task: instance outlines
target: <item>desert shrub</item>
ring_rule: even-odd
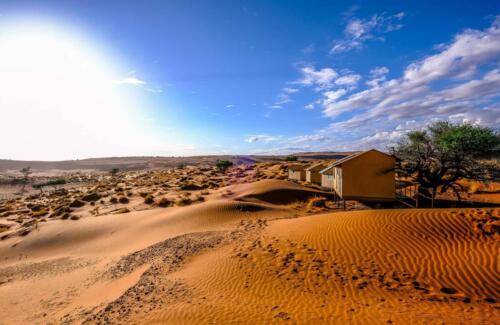
[[[133,196],[133,192],[129,191],[125,194],[129,197]]]
[[[139,192],[139,195],[143,198],[147,197],[149,194],[150,193],[144,192]]]
[[[129,203],[129,199],[127,197],[123,196],[121,196],[120,198],[119,196],[118,202],[122,204],[126,204]]]
[[[32,216],[35,217],[39,217],[47,215],[50,212],[47,209],[43,208],[37,211],[33,211]]]
[[[111,204],[115,204],[119,201],[118,200],[116,197],[112,196],[109,200],[109,201]]]
[[[118,175],[119,169],[120,168],[113,168],[110,170],[110,174],[113,176],[115,176],[117,173]]]
[[[67,213],[64,213],[61,217],[61,219],[66,220],[70,218],[70,214],[66,212]]]
[[[81,201],[77,199],[76,199],[72,201],[69,206],[73,208],[77,208],[81,207],[85,205],[85,202]]]
[[[314,198],[310,198],[307,205],[308,209],[317,208],[326,208],[327,199],[323,197],[312,197]]]
[[[299,159],[295,156],[291,155],[287,156],[283,159],[286,161],[296,161]]]
[[[144,203],[148,204],[152,204],[154,203],[154,199],[152,195],[150,194],[148,194],[144,199]]]
[[[75,221],[80,219],[80,217],[76,215],[71,215],[70,218],[70,220],[75,220]]]
[[[168,199],[166,197],[162,197],[158,202],[158,206],[161,207],[168,207],[172,205],[172,202]]]
[[[100,194],[96,192],[92,192],[92,193],[87,194],[82,197],[82,199],[83,201],[92,202],[99,200],[101,197],[101,195]]]
[[[233,165],[232,161],[226,160],[217,160],[215,164],[217,168],[218,169],[224,172]]]
[[[205,197],[204,197],[200,195],[196,196],[192,199],[195,202],[203,202],[205,201]]]
[[[177,199],[175,202],[176,205],[179,206],[186,206],[191,204],[192,202],[193,201],[189,198],[187,197],[184,197]]]

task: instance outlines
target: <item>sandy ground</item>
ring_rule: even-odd
[[[199,188],[206,180],[196,180],[195,172],[189,171],[188,183],[175,188],[176,177],[167,176],[144,187],[145,175],[124,182],[111,180],[99,190],[105,203],[87,204],[70,212],[79,219],[47,218],[46,222],[39,222],[26,234],[20,233],[24,226],[14,226],[3,232],[9,234],[0,241],[0,324],[93,323],[137,324],[141,323],[198,324],[229,323],[254,324],[270,323],[327,324],[335,323],[392,324],[494,324],[500,321],[500,266],[498,262],[500,233],[500,208],[422,210],[424,209],[343,211],[318,199],[329,194],[286,181],[265,179],[255,182],[231,180],[231,175],[209,175],[219,183],[208,190]],[[115,213],[121,205],[107,202],[123,190],[135,192],[126,205],[128,213]],[[173,203],[182,198],[204,196],[203,200],[190,200],[190,205],[172,204],[165,208],[157,206],[159,198],[167,197]],[[154,196],[154,203],[147,205],[138,193],[146,190]],[[261,173],[265,177],[266,171],[240,170],[238,179]],[[29,223],[31,213],[10,214],[3,218],[24,216]],[[72,198],[90,193],[85,191],[67,194]],[[101,213],[90,213],[98,205]],[[45,198],[45,206],[51,206],[51,201]],[[186,188],[193,192],[186,196]]]

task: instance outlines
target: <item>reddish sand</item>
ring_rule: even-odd
[[[0,323],[161,323],[176,324],[233,323],[256,324],[280,322],[305,324],[356,323],[362,324],[383,323],[439,324],[444,323],[496,323],[500,320],[499,209],[372,210],[308,215],[296,209],[295,202],[324,194],[289,182],[266,180],[250,184],[240,184],[221,189],[211,194],[206,202],[186,207],[176,207],[84,218],[77,221],[57,220],[45,223],[24,237],[12,237],[0,242]]]

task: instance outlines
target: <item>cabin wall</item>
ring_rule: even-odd
[[[318,172],[320,171],[306,171],[306,181],[311,183],[320,184],[321,184],[322,180],[322,175]]]
[[[332,188],[333,180],[333,175],[329,174],[321,174],[321,186],[326,188],[331,189]]]
[[[394,160],[392,157],[376,152],[370,152],[346,162],[342,166],[342,196],[346,199],[372,199],[391,200],[395,199],[395,185]]]
[[[343,189],[342,185],[343,183],[342,168],[340,168],[334,167],[332,171],[333,175],[333,182],[332,184],[333,188],[338,195],[342,197],[343,193]]]
[[[305,179],[305,170],[299,171],[293,170],[289,170],[289,179],[300,181],[306,180]]]

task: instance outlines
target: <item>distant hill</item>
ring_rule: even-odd
[[[0,159],[0,172],[4,172],[17,171],[24,167],[30,167],[36,172],[40,172],[52,170],[68,171],[79,170],[90,170],[107,171],[117,167],[121,170],[133,170],[176,167],[181,164],[189,165],[212,164],[219,159],[231,160],[236,164],[253,164],[259,162],[282,160],[285,155],[208,155],[206,156],[174,157],[121,157],[93,158],[77,160],[53,161],[31,161]],[[304,152],[292,154],[300,160],[314,160],[319,159],[323,160],[334,159],[339,159],[353,152]]]

